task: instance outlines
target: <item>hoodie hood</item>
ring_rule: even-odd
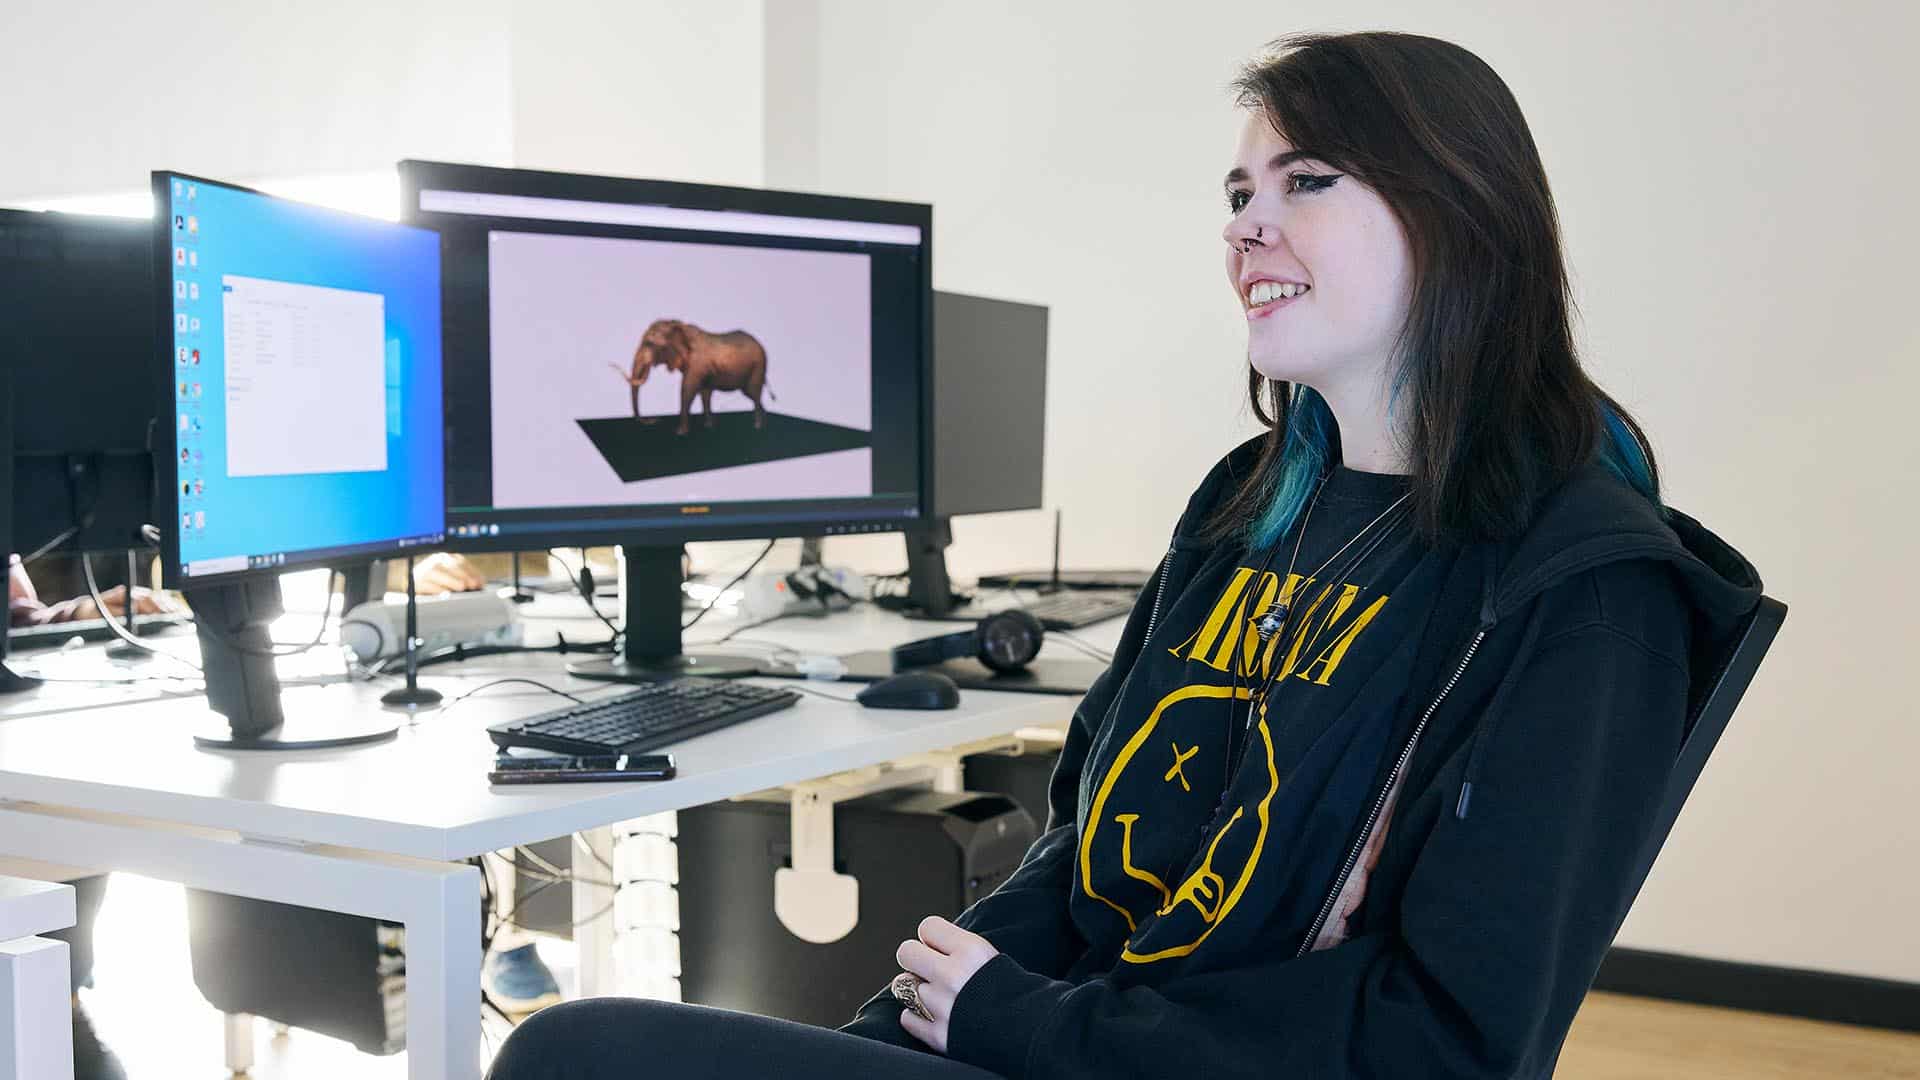
[[[1735,630],[1760,600],[1763,586],[1757,570],[1746,558],[1694,518],[1670,506],[1659,507],[1619,478],[1604,464],[1594,459],[1574,471],[1565,482],[1544,496],[1527,531],[1519,537],[1485,545],[1487,560],[1480,601],[1480,626],[1484,629],[1524,608],[1527,602],[1570,576],[1616,560],[1646,558],[1669,564],[1690,605],[1697,640],[1718,641]],[[1213,512],[1255,469],[1265,434],[1246,440],[1218,462],[1194,492],[1177,523],[1172,547],[1177,551],[1207,546],[1197,533]]]

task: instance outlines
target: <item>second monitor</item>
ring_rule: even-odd
[[[756,664],[681,653],[679,550],[685,541],[896,531],[918,524],[925,512],[931,313],[930,206],[729,187],[408,161],[401,164],[404,219],[440,230],[445,253],[449,532],[457,547],[507,549],[618,543],[627,549],[627,621],[622,655],[577,673],[617,678],[744,673]]]

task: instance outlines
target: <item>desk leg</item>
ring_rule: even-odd
[[[0,1080],[73,1080],[73,1055],[69,997],[70,963],[67,943],[61,941],[34,937],[0,943]]]
[[[410,1080],[462,1080],[477,1076],[477,1050],[480,1040],[480,917],[476,870],[469,868],[466,875],[441,879],[437,903],[428,902],[406,922],[407,1031]]]
[[[571,862],[574,878],[571,885],[573,933],[577,953],[578,997],[583,998],[614,995],[619,992],[615,960],[615,920],[612,908],[614,890],[595,883],[613,881],[611,868],[616,866],[614,851],[614,831],[610,826],[584,830],[574,835]]]
[[[480,1080],[479,1027],[479,871],[471,865],[418,859],[321,845],[301,845],[242,838],[232,832],[22,803],[0,803],[0,856],[124,870],[201,889],[400,922],[407,930],[408,1074],[411,1080]],[[67,998],[64,967],[57,999],[64,1013]],[[70,1041],[70,1025],[63,1016],[57,1029]]]

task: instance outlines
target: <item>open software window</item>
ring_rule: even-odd
[[[384,298],[380,294],[230,275],[223,276],[227,472],[231,477],[378,471],[387,468],[387,403]]]

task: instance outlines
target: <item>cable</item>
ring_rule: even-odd
[[[1055,630],[1047,632],[1047,638],[1056,638],[1069,645],[1098,660],[1109,663],[1114,659],[1112,654],[1064,631]]]
[[[623,635],[623,631],[617,625],[601,612],[594,600],[587,584],[589,573],[584,549],[582,549],[582,560],[581,569],[577,574],[567,562],[559,556],[556,549],[548,548],[547,554],[562,565],[572,579],[575,589],[595,616],[609,628],[613,635],[613,640],[618,641]]]
[[[78,534],[83,526],[79,524],[75,524],[35,550],[21,558],[22,565],[29,565],[48,554]]]
[[[306,653],[323,642],[333,613],[332,595],[335,582],[340,572],[336,569],[330,569],[324,596],[322,618],[320,625],[313,639],[303,644],[269,642],[269,648],[259,649],[236,639],[223,628],[212,622],[196,617],[196,626],[204,629],[226,646],[243,655],[268,658],[292,657]]]
[[[566,698],[576,703],[585,704],[586,700],[573,694],[533,679],[518,677],[508,677],[484,683],[465,692],[448,701],[440,709],[442,713],[477,693],[495,686],[510,684],[526,684]]]
[[[723,585],[696,614],[693,618],[681,626],[682,631],[689,629],[703,618],[713,607],[721,596],[747,577],[764,559],[778,542],[777,538],[768,541],[767,545],[749,565],[724,586]]]
[[[82,553],[79,557],[90,598],[94,603],[103,622],[114,634],[135,647],[154,655],[175,660],[198,671],[203,670],[200,664],[167,650],[160,649],[138,638],[113,617],[97,583],[89,555]],[[129,607],[135,603],[132,583],[129,583],[126,594],[126,602]]]
[[[844,697],[824,692],[800,683],[796,683],[790,688],[803,692],[812,694],[842,703],[857,703],[857,697]]]

